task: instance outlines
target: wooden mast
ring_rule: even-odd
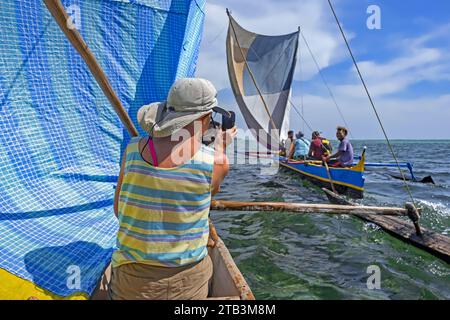
[[[70,42],[84,60],[98,84],[110,102],[123,124],[126,128],[131,136],[137,136],[138,132],[125,109],[113,89],[106,75],[99,64],[94,55],[85,42],[81,35],[76,28],[70,28],[68,24],[70,18],[66,12],[60,0],[44,0],[45,4],[55,20]]]

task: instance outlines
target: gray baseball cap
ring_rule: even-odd
[[[143,130],[155,137],[167,137],[193,122],[214,111],[226,116],[230,116],[229,112],[219,107],[217,99],[217,91],[211,82],[207,80],[199,78],[183,78],[176,81],[169,90],[167,101],[163,102],[156,102],[141,107],[138,112],[137,117],[138,122]]]

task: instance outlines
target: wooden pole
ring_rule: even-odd
[[[369,214],[354,215],[367,222],[374,223],[386,232],[402,241],[413,245],[432,254],[437,257],[450,264],[450,237],[424,228],[417,229],[415,234],[410,223],[410,222],[402,218],[381,216]],[[329,199],[331,203],[357,206],[357,205],[338,195],[326,189],[322,189]],[[411,210],[411,205],[406,205],[407,210]],[[421,213],[414,210],[414,216]],[[417,218],[412,218],[413,222]],[[420,231],[420,236],[416,234]]]
[[[95,79],[115,110],[121,121],[128,131],[131,136],[138,136],[138,132],[125,109],[121,103],[117,95],[111,85],[106,75],[93,54],[83,39],[80,33],[74,28],[69,28],[68,24],[69,18],[60,0],[44,0],[45,4],[55,20],[70,42],[80,55],[88,66]],[[210,231],[211,231],[209,244],[213,247],[216,245],[218,237],[214,225],[210,222]]]
[[[106,75],[97,61],[95,57],[83,39],[80,33],[75,28],[71,28],[67,25],[70,20],[60,0],[44,0],[45,4],[55,20],[70,42],[80,55],[88,66],[95,79],[115,110],[121,121],[128,131],[131,136],[137,136],[138,132],[130,118],[113,89]]]
[[[323,162],[326,168],[327,173],[331,187],[333,192],[337,194],[332,178],[330,170],[328,165],[325,159]]]
[[[268,212],[281,211],[287,211],[305,214],[337,214],[354,215],[369,214],[389,216],[405,216],[409,213],[406,208],[388,207],[354,206],[350,205],[317,204],[287,203],[263,202],[238,202],[234,201],[212,200],[211,205],[211,210],[234,211],[264,211]]]

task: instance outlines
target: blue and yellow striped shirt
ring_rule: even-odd
[[[211,199],[211,182],[214,160],[214,150],[204,146],[185,164],[172,168],[165,168],[155,167],[145,162],[140,155],[138,147],[140,138],[133,138],[127,146],[123,180],[119,196],[119,230],[117,240],[118,250],[114,252],[112,259],[113,268],[128,263],[140,263],[158,266],[174,267],[186,265],[199,261],[206,256],[209,231],[208,219]]]

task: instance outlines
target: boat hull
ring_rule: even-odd
[[[364,192],[364,184],[365,180],[364,171],[364,163],[362,162],[351,168],[329,168],[330,173],[333,184],[337,192],[355,199],[359,199],[363,198]],[[283,157],[280,157],[280,165],[297,173],[299,173],[302,178],[310,181],[316,185],[332,190],[331,184],[326,167],[319,164],[312,163],[301,161],[286,161],[287,159]]]

